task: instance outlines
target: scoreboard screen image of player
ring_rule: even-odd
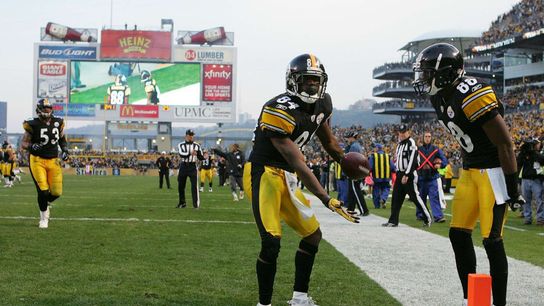
[[[194,106],[200,105],[201,91],[201,65],[197,63],[164,63],[98,62],[72,61],[70,69],[70,89],[69,104],[106,104],[119,105],[123,104],[146,105],[171,105]]]

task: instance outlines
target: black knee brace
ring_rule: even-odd
[[[266,237],[262,239],[261,244],[261,250],[259,256],[260,259],[266,263],[275,264],[280,251],[280,238],[272,237]]]
[[[316,256],[315,255],[318,251],[318,246],[313,245],[309,243],[304,240],[301,240],[299,244],[299,249],[304,252],[307,253],[312,256]]]

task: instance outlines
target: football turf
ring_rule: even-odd
[[[51,220],[48,229],[39,229],[35,188],[28,175],[23,177],[24,183],[13,188],[0,190],[0,259],[1,263],[0,305],[255,305],[257,301],[255,261],[261,245],[248,200],[233,203],[228,187],[215,187],[213,193],[201,192],[201,209],[176,209],[178,188],[158,190],[158,177],[127,176],[123,177],[64,176],[64,195],[55,202],[51,210]],[[321,305],[400,305],[397,301],[324,240],[316,258],[309,294]],[[294,274],[294,257],[299,239],[289,227],[284,227],[284,233],[276,278],[273,303],[280,305],[291,297]],[[177,183],[173,176],[172,183]]]

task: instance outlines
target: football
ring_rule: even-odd
[[[343,171],[349,178],[354,179],[361,179],[369,175],[370,167],[368,160],[365,156],[359,153],[355,152],[348,152],[342,160],[341,165]]]

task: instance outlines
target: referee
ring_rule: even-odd
[[[393,186],[391,215],[387,223],[381,225],[385,227],[397,227],[399,222],[399,214],[406,195],[407,194],[412,202],[422,211],[423,226],[429,227],[432,221],[426,206],[419,195],[417,187],[417,183],[418,179],[416,170],[419,163],[419,159],[418,148],[415,141],[410,136],[410,131],[406,124],[401,124],[398,131],[399,140],[395,154],[397,166],[396,179]]]
[[[178,184],[179,202],[176,208],[185,208],[186,206],[185,194],[186,180],[188,176],[191,183],[191,189],[193,204],[193,208],[199,208],[200,203],[197,182],[197,168],[196,164],[197,160],[204,160],[200,144],[193,142],[194,135],[194,131],[189,128],[186,132],[185,141],[178,144],[178,150],[180,157],[180,162],[178,178]]]

